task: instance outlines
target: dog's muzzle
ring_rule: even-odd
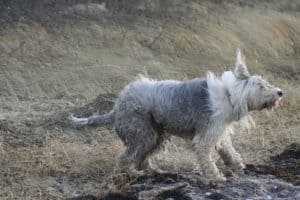
[[[278,95],[280,97],[278,98],[277,98],[271,101],[268,101],[263,104],[261,109],[266,109],[270,110],[275,107],[279,106],[280,103],[282,99],[282,97]]]

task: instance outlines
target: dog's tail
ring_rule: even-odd
[[[71,115],[69,118],[70,122],[75,125],[84,126],[84,125],[97,126],[103,126],[107,125],[112,124],[114,123],[115,115],[115,114],[114,110],[109,111],[111,112],[101,115],[92,116],[87,118],[78,118]]]

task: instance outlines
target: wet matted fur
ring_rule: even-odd
[[[244,58],[238,50],[236,64],[234,71],[227,71],[223,73],[222,77],[218,78],[212,73],[209,72],[205,78],[198,78],[184,82],[172,80],[157,81],[142,77],[126,86],[119,96],[112,111],[106,114],[99,116],[94,116],[87,118],[81,118],[71,117],[71,122],[80,125],[94,125],[101,126],[113,124],[117,133],[127,147],[120,159],[120,166],[132,170],[140,170],[151,166],[148,162],[148,157],[159,149],[167,135],[170,134],[185,138],[190,141],[197,154],[202,171],[203,178],[210,180],[225,180],[225,178],[218,169],[212,157],[213,150],[217,150],[227,166],[233,170],[240,170],[245,167],[240,156],[233,146],[230,137],[233,122],[240,121],[251,111],[256,110],[261,110],[265,108],[271,108],[278,104],[283,94],[281,90],[271,85],[259,76],[255,75],[251,76],[247,69]]]

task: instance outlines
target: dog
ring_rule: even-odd
[[[142,76],[135,81],[126,86],[117,99],[113,109],[107,114],[85,118],[69,117],[72,123],[78,125],[84,125],[103,126],[111,124],[115,127],[116,132],[127,148],[120,158],[120,166],[133,171],[143,170],[152,167],[148,160],[148,157],[159,150],[167,136],[171,134],[191,141],[193,149],[196,151],[202,171],[200,172],[205,180],[214,181],[222,181],[227,180],[217,167],[212,157],[212,152],[216,150],[228,168],[235,171],[242,171],[245,166],[240,155],[233,146],[230,137],[230,131],[231,127],[234,122],[239,122],[249,114],[249,112],[257,110],[270,109],[279,104],[284,92],[280,89],[271,85],[260,76],[256,75],[250,75],[246,66],[245,58],[238,49],[235,67],[234,71],[225,71],[219,79],[213,73],[208,72],[206,78],[198,78],[184,82],[173,80],[165,80],[161,81],[153,80]]]

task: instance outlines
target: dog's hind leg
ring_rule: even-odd
[[[127,113],[127,117],[117,118],[116,123],[116,131],[127,147],[126,151],[122,155],[120,159],[120,166],[124,169],[128,169],[133,172],[138,172],[135,170],[143,170],[146,166],[148,157],[154,152],[158,149],[162,142],[163,138],[159,136],[158,132],[153,126],[151,122],[151,117],[149,114]]]
[[[160,169],[158,165],[155,163],[153,163],[150,157],[152,155],[156,154],[160,150],[163,145],[165,138],[161,136],[164,133],[158,132],[159,136],[155,145],[153,145],[153,148],[148,150],[147,154],[144,159],[140,159],[143,161],[139,164],[138,169],[142,169],[147,170],[150,172],[161,173],[166,173],[167,171]]]

